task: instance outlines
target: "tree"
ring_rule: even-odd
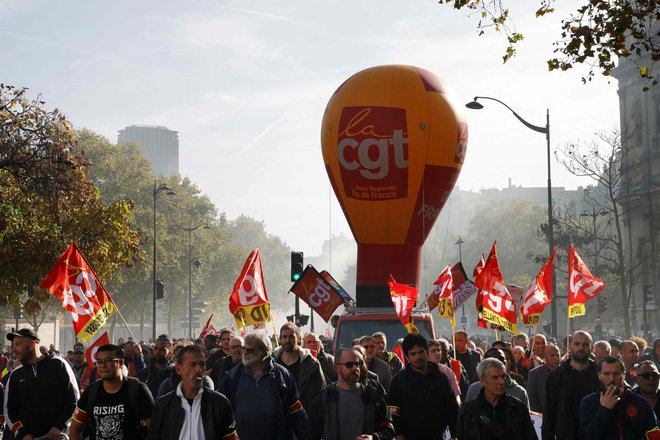
[[[108,278],[125,266],[134,264],[138,257],[138,235],[130,225],[132,205],[124,201],[106,204],[100,200],[98,192],[86,175],[88,162],[84,155],[76,151],[75,139],[69,123],[58,111],[46,111],[42,101],[26,99],[26,90],[0,85],[0,262],[0,305],[22,306],[26,315],[35,315],[50,298],[49,292],[37,287],[42,279],[50,270],[63,250],[72,242],[77,242],[100,277]]]
[[[611,76],[617,57],[630,59],[637,67],[639,75],[655,85],[657,80],[652,73],[655,61],[660,60],[660,11],[655,0],[588,0],[578,6],[577,10],[562,20],[561,39],[554,43],[558,57],[548,60],[548,70],[569,70],[576,64],[585,64],[589,66],[589,73],[582,78],[583,82],[590,81],[594,75],[594,70],[599,70],[605,76]],[[456,9],[466,9],[481,16],[478,26],[480,36],[490,27],[505,34],[507,42],[504,58],[504,63],[516,54],[516,45],[525,38],[516,29],[504,0],[438,0],[442,4],[451,4]],[[535,14],[537,18],[556,11],[553,7],[554,0],[539,0]]]
[[[633,183],[623,178],[622,172],[622,160],[624,156],[622,148],[622,133],[616,130],[609,133],[603,132],[590,142],[585,144],[569,144],[555,153],[558,161],[572,174],[590,179],[594,185],[585,190],[585,202],[592,207],[591,212],[585,212],[586,217],[595,216],[586,223],[576,216],[566,215],[559,217],[560,224],[575,235],[589,236],[583,253],[595,262],[597,257],[600,261],[596,269],[605,274],[605,280],[618,286],[623,313],[624,326],[626,335],[631,335],[629,309],[632,293],[631,289],[636,265],[631,256],[627,257],[624,250],[622,202],[626,200],[635,189]],[[597,242],[591,251],[587,243]],[[593,221],[596,225],[594,235]]]

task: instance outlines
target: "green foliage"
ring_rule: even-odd
[[[588,74],[582,78],[583,82],[591,81],[597,71],[606,76],[610,76],[616,64],[617,57],[628,58],[636,65],[640,76],[652,85],[657,84],[657,79],[651,74],[655,62],[660,61],[660,27],[657,23],[660,19],[660,10],[655,0],[587,0],[578,7],[576,11],[562,21],[561,39],[555,42],[555,53],[560,55],[547,61],[549,70],[569,70],[577,64],[586,64],[589,68]],[[479,13],[481,18],[478,24],[479,35],[484,34],[485,29],[492,28],[506,35],[508,45],[505,50],[504,63],[516,55],[516,43],[522,40],[522,34],[518,33],[503,0],[438,0],[442,4],[451,4],[456,9],[465,9],[472,13]],[[534,14],[538,18],[556,11],[551,5],[555,0],[540,0],[540,5]]]
[[[45,111],[42,101],[26,99],[26,90],[0,85],[0,262],[0,305],[22,306],[27,315],[36,315],[50,298],[50,293],[37,287],[41,280],[50,270],[63,250],[72,242],[77,243],[101,278],[109,278],[123,267],[132,265],[139,259],[138,234],[131,226],[132,205],[124,200],[105,204],[100,200],[98,192],[86,174],[89,163],[83,155],[76,153],[74,134],[65,118],[57,111]]]

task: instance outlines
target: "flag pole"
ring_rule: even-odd
[[[269,319],[272,325],[274,333],[274,337],[276,348],[279,347],[279,343],[276,329],[274,321],[271,313],[269,313]]]
[[[122,321],[131,337],[135,340],[135,337],[132,332],[122,314],[114,301],[112,301],[113,304],[121,320]]]

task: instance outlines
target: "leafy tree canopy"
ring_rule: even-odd
[[[640,76],[654,85],[658,82],[652,74],[654,63],[660,60],[660,10],[655,0],[587,0],[579,3],[576,10],[562,20],[560,39],[554,43],[557,56],[547,61],[549,70],[569,70],[577,64],[585,64],[590,67],[588,74],[582,78],[583,82],[590,81],[597,70],[605,76],[610,76],[616,64],[617,57],[630,59],[636,66]],[[450,4],[456,9],[466,9],[481,16],[478,26],[479,34],[484,34],[486,29],[492,28],[505,34],[507,42],[506,50],[503,58],[505,62],[516,54],[516,46],[525,36],[516,30],[505,0],[438,0],[442,4]],[[537,18],[555,12],[554,4],[556,0],[538,0],[535,14]]]

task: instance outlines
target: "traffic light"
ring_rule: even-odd
[[[605,297],[603,297],[599,296],[597,305],[598,313],[600,314],[604,313],[607,309],[607,302]]]
[[[286,317],[288,322],[292,322],[296,324],[296,326],[301,327],[308,324],[309,319],[309,315],[300,314],[296,319],[295,315],[287,315]]]
[[[156,299],[163,299],[165,295],[164,282],[161,280],[157,280],[156,283]]]
[[[644,284],[643,287],[644,300],[646,303],[654,301],[654,295],[653,286],[649,284]]]
[[[303,271],[303,252],[293,251],[295,252],[291,252],[291,282],[296,282],[301,278]]]

